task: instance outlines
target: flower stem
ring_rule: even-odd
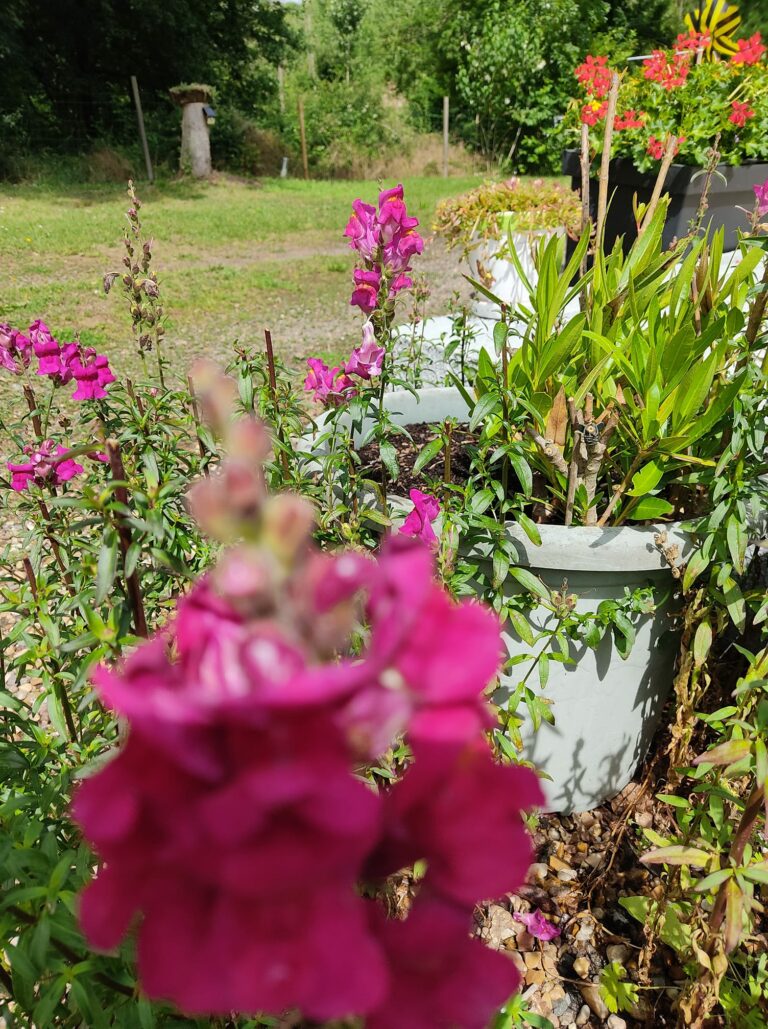
[[[137,636],[146,637],[148,634],[142,594],[136,569],[126,579],[126,590],[133,613],[134,629]],[[113,480],[124,481],[126,476],[119,444],[115,439],[107,439],[106,446]],[[132,540],[131,529],[123,515],[117,515],[117,531],[123,559],[124,569],[127,556]],[[123,485],[115,487],[115,496],[119,503],[127,507],[129,504],[128,489]]]

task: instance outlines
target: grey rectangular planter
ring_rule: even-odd
[[[764,182],[768,177],[768,163],[747,162],[740,166],[719,164],[711,184],[708,209],[703,223],[714,230],[725,227],[725,251],[734,250],[737,245],[737,230],[747,231],[748,217],[741,208],[752,211],[755,201],[753,186]],[[615,158],[610,163],[608,196],[610,204],[606,220],[606,247],[610,250],[618,236],[624,236],[625,253],[637,235],[633,212],[633,197],[636,192],[640,202],[648,203],[657,175],[652,172],[639,172],[629,158]],[[668,247],[674,239],[684,236],[697,212],[705,177],[699,168],[674,163],[669,170],[664,189],[670,196],[669,212],[663,235],[663,244]],[[570,176],[573,190],[581,190],[580,156],[577,150],[565,150],[562,164],[563,173]],[[595,177],[590,184],[590,204],[593,220],[596,216],[597,182]]]

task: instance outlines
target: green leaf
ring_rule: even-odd
[[[699,668],[702,667],[706,660],[710,650],[713,638],[712,629],[708,622],[701,622],[698,626],[694,637],[693,648],[693,652],[695,667]]]
[[[510,566],[510,560],[507,554],[501,549],[496,549],[493,555],[493,579],[494,585],[497,589],[505,580]]]
[[[633,507],[627,517],[633,520],[645,520],[654,519],[671,514],[674,510],[674,506],[663,498],[650,496],[642,498],[638,504]]]
[[[546,652],[542,652],[539,657],[538,664],[539,683],[542,690],[546,688],[549,676],[549,658]]]
[[[728,766],[740,761],[749,756],[752,749],[752,742],[747,739],[731,739],[697,756],[693,761],[693,765],[709,764],[720,766]]]
[[[632,480],[632,484],[627,494],[634,497],[643,497],[650,493],[657,487],[663,476],[664,470],[663,466],[655,461],[650,461],[639,469],[635,474]]]
[[[549,590],[541,580],[527,569],[515,566],[509,568],[509,575],[513,577],[518,583],[535,596],[547,601],[551,601],[551,595]]]
[[[473,430],[491,414],[500,408],[500,402],[496,392],[488,392],[481,397],[475,405],[470,419],[469,426],[470,430]]]
[[[112,589],[117,567],[118,541],[116,531],[110,526],[105,529],[97,564],[96,591],[94,600],[97,605],[102,603]]]
[[[536,524],[532,519],[522,512],[518,512],[516,516],[517,521],[532,543],[538,546],[542,544],[540,533]]]
[[[616,645],[618,651],[621,657],[625,660],[628,658],[635,641],[635,630],[629,618],[622,612],[617,610],[613,615],[613,621],[614,627],[618,634],[615,633]]]
[[[729,576],[724,583],[724,597],[727,609],[733,623],[742,633],[746,628],[746,605],[742,592],[735,580]]]
[[[413,466],[413,473],[418,474],[422,471],[424,467],[432,461],[440,452],[443,448],[444,444],[442,438],[437,438],[428,442],[422,449],[416,459]]]
[[[709,561],[704,556],[701,550],[696,550],[691,555],[688,560],[683,576],[683,588],[686,593],[695,580],[709,565]]]
[[[698,867],[705,867],[710,863],[712,856],[709,852],[698,848],[679,845],[672,845],[653,850],[643,855],[640,859],[643,863],[650,864],[662,863],[672,865],[684,865]]]
[[[529,646],[534,646],[534,636],[529,622],[522,613],[514,609],[508,609],[508,617],[515,631],[522,641]]]
[[[396,482],[399,472],[396,449],[392,443],[387,440],[381,440],[379,444],[379,454],[381,462],[392,480]]]

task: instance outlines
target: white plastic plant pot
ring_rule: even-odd
[[[529,292],[515,265],[503,254],[508,245],[513,245],[531,288],[536,286],[538,279],[534,258],[537,248],[556,234],[562,234],[564,230],[534,230],[523,232],[514,232],[508,237],[505,231],[500,239],[478,237],[468,255],[471,277],[482,283],[510,308],[529,301]],[[498,320],[500,314],[498,306],[482,295],[477,295],[472,302],[473,313],[481,318]],[[501,215],[499,221],[503,226],[505,218],[513,216]]]
[[[669,545],[677,545],[681,559],[690,551],[690,539],[674,525],[607,528],[540,525],[541,546],[534,545],[514,522],[506,528],[521,565],[527,567],[552,589],[560,591],[567,580],[567,593],[577,595],[577,613],[594,612],[603,600],[622,600],[629,591],[652,584],[657,605],[652,613],[631,616],[636,639],[626,660],[618,652],[609,627],[596,650],[571,643],[572,664],[549,663],[549,677],[542,695],[551,701],[555,725],[544,723],[535,731],[524,704],[517,711],[526,718],[521,730],[524,743],[523,756],[547,776],[542,782],[548,810],[566,813],[590,810],[619,793],[631,780],[648,749],[672,685],[678,636],[670,611],[675,579],[654,537],[665,531]],[[456,388],[431,388],[412,393],[396,391],[385,396],[385,404],[395,422],[404,426],[440,422],[449,416],[466,422],[469,408]],[[519,663],[503,675],[493,700],[502,707],[531,664]],[[505,624],[502,635],[509,657],[528,655],[532,650]],[[549,625],[553,616],[547,608],[534,606],[527,615],[534,633]],[[391,510],[395,520],[411,509],[408,499],[392,496]],[[326,447],[307,437],[301,446],[318,457]],[[510,575],[502,587],[507,595],[521,591],[517,581]],[[530,679],[539,690],[535,668]],[[485,553],[471,555],[485,560]]]
[[[651,584],[657,606],[651,613],[630,616],[636,637],[627,658],[620,656],[610,627],[595,650],[570,642],[571,664],[549,663],[549,677],[541,695],[551,702],[555,725],[544,723],[534,732],[526,708],[522,732],[526,758],[550,778],[542,782],[549,810],[566,813],[590,810],[618,794],[629,783],[648,750],[672,685],[679,634],[671,615],[675,579],[655,539],[659,533],[666,533],[666,546],[677,546],[681,558],[691,550],[690,538],[675,525],[625,526],[605,528],[540,525],[541,546],[533,544],[518,526],[510,523],[506,529],[517,553],[518,564],[528,568],[553,590],[564,590],[577,597],[576,612],[594,613],[603,601],[623,600],[627,593]],[[513,665],[510,676],[504,676],[493,700],[503,707],[514,688],[530,667],[530,662]],[[537,605],[526,615],[534,633],[552,627],[554,617],[550,609]],[[502,633],[510,657],[532,653],[507,622]],[[507,595],[521,591],[515,580],[509,577],[503,586]],[[531,679],[538,683],[535,668]]]

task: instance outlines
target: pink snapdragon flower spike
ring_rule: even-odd
[[[412,511],[408,515],[399,530],[402,534],[416,537],[431,545],[437,545],[438,540],[433,528],[433,524],[440,512],[440,505],[438,499],[415,488],[410,490],[409,496],[414,506]]]
[[[341,367],[330,369],[320,358],[310,358],[306,360],[310,371],[304,381],[304,390],[314,394],[314,399],[328,406],[336,406],[354,396],[357,391],[354,383]]]
[[[29,366],[32,353],[32,343],[28,337],[8,324],[2,323],[0,327],[0,366],[13,373],[19,375]]]
[[[37,375],[63,378],[66,374],[67,355],[62,355],[62,349],[58,341],[54,339],[47,326],[42,320],[37,320],[30,325],[29,334],[35,355],[39,360]]]
[[[561,932],[560,928],[547,919],[540,909],[536,908],[531,913],[524,913],[516,912],[513,916],[515,920],[525,925],[527,930],[531,936],[544,942],[548,942],[560,936]]]
[[[418,219],[408,214],[404,198],[404,187],[400,184],[393,188],[379,192],[378,209],[357,199],[353,204],[353,213],[343,234],[350,239],[350,247],[359,253],[363,266],[354,270],[354,287],[351,304],[370,314],[385,302],[394,300],[399,291],[413,284],[407,274],[412,258],[422,253],[424,244],[422,237],[415,231],[419,223]],[[382,298],[381,293],[382,278],[389,284]]]
[[[363,328],[363,343],[353,351],[345,367],[346,373],[368,380],[381,373],[385,353],[385,349],[376,345],[373,326],[367,321]]]
[[[29,447],[24,449],[29,458],[26,462],[6,462],[11,474],[11,488],[18,492],[22,492],[28,489],[30,484],[58,486],[84,471],[83,467],[73,459],[65,457],[70,451],[51,440],[47,440],[36,449]]]
[[[375,1029],[430,1029],[438,1023],[480,1029],[518,982],[513,964],[470,938],[475,903],[488,895],[513,891],[523,881],[532,850],[521,818],[524,806],[542,800],[534,774],[526,769],[494,764],[484,733],[492,718],[482,690],[498,668],[502,648],[497,618],[478,604],[456,604],[435,580],[432,554],[419,540],[387,539],[377,559],[355,552],[321,553],[312,545],[312,507],[302,497],[266,494],[263,468],[265,433],[251,421],[228,428],[221,479],[202,505],[207,517],[232,526],[248,522],[246,537],[178,602],[175,618],[155,637],[139,645],[121,665],[98,670],[94,682],[103,702],[126,721],[129,731],[109,761],[78,785],[72,813],[103,863],[80,899],[80,922],[93,947],[111,950],[135,926],[140,982],[150,998],[169,1001],[191,1016],[300,1010],[302,1018],[322,1022],[356,1016]],[[379,903],[360,890],[362,881],[386,875],[421,857],[428,871],[407,922],[388,922]],[[373,747],[387,749],[405,731],[415,756],[403,778],[384,793],[362,782],[359,768]],[[369,626],[363,645],[351,647],[362,620]]]
[[[768,213],[768,178],[765,182],[759,185],[754,185],[753,188],[755,194],[758,210],[758,214],[762,216]]]

